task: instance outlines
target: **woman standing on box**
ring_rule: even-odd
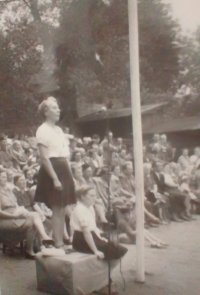
[[[41,166],[38,175],[37,189],[35,195],[35,201],[45,203],[50,209],[51,207],[53,213],[52,218],[53,239],[54,239],[56,248],[65,249],[63,240],[65,220],[65,211],[66,207],[76,203],[74,184],[67,159],[67,149],[65,136],[61,128],[56,125],[60,117],[60,110],[57,102],[54,97],[50,97],[43,101],[39,106],[39,112],[44,116],[45,122],[37,129],[36,136],[41,162]]]
[[[82,185],[77,191],[77,195],[78,203],[71,215],[70,224],[74,232],[72,245],[75,250],[79,252],[95,254],[98,259],[113,260],[119,259],[125,255],[128,249],[120,245],[116,245],[112,242],[108,242],[106,239],[101,237],[100,232],[96,225],[94,206],[96,197],[96,193],[93,187],[86,185]]]

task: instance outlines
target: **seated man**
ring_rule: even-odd
[[[132,162],[129,161],[128,160],[122,168],[122,172],[119,178],[120,179],[120,183],[123,190],[123,194],[125,192],[131,196],[133,196],[135,192],[135,181],[133,173],[133,166]],[[145,217],[146,217],[153,222],[158,223],[159,221],[159,219],[149,212],[150,211],[146,207],[144,208],[145,212]],[[148,205],[145,201],[145,206],[147,205]]]
[[[184,193],[183,194],[179,188],[179,185],[175,184],[173,180],[169,174],[167,174],[163,173],[163,165],[161,161],[157,161],[153,163],[153,170],[152,175],[154,180],[155,180],[158,190],[159,193],[167,195],[169,197],[170,207],[172,215],[172,220],[176,221],[180,221],[179,217],[184,220],[190,220],[191,218],[190,210],[191,206],[190,205],[190,198],[188,194]]]
[[[151,164],[149,163],[144,163],[143,167],[144,169],[144,190],[145,196],[147,199],[146,203],[147,202],[151,203],[152,212],[155,213],[155,216],[158,216],[162,224],[167,224],[169,221],[169,215],[168,210],[169,204],[167,196],[163,195],[158,192],[157,186],[151,174]]]
[[[38,213],[34,212],[30,212],[23,207],[18,205],[15,197],[11,190],[7,186],[7,177],[5,172],[0,172],[0,232],[1,240],[8,245],[12,247],[19,243],[22,239],[26,238],[26,258],[30,259],[34,259],[33,244],[33,240],[35,235],[35,231],[37,232],[43,241],[43,245],[54,244],[50,237],[46,233],[42,222],[40,217]]]

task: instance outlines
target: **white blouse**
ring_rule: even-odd
[[[73,211],[70,220],[70,224],[75,231],[79,231],[82,232],[82,228],[85,227],[86,227],[90,230],[88,231],[93,231],[95,232],[99,230],[96,225],[95,216],[95,212],[93,206],[90,206],[90,208],[86,207],[86,206],[79,202]]]
[[[59,157],[65,157],[65,159],[68,155],[67,153],[68,149],[66,140],[65,135],[61,128],[57,126],[52,127],[45,122],[38,128],[36,134],[37,144],[41,144],[47,148],[48,158],[54,157],[58,158]]]

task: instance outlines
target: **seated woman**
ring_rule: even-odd
[[[107,220],[105,214],[106,213],[104,208],[102,200],[100,198],[96,198],[96,199],[94,207],[97,219],[97,224],[101,226],[104,226],[106,223],[107,225]],[[82,167],[83,176],[85,183],[86,184],[94,188],[95,190],[95,185],[93,179],[93,174],[92,169],[89,165],[85,164]]]
[[[82,160],[80,151],[74,151],[72,155],[71,161],[72,163],[70,164],[76,164],[77,167],[81,168],[83,164],[84,164]]]
[[[88,164],[91,166],[93,173],[94,176],[97,172],[98,173],[99,170],[101,166],[101,164],[98,159],[98,155],[96,150],[95,149],[91,149],[88,151],[88,155],[90,159],[90,160]]]
[[[188,149],[182,149],[182,155],[178,158],[178,162],[181,166],[183,170],[186,170],[186,168],[189,172],[189,170],[192,171],[193,167],[192,163],[190,162],[189,151]]]
[[[119,240],[121,243],[128,244],[134,244],[136,240],[136,220],[135,211],[130,201],[126,201],[128,202],[122,206],[117,204],[117,202],[114,206],[114,209],[116,217],[118,221],[117,228],[119,236]],[[145,229],[144,234],[145,240],[149,242],[152,249],[153,248],[157,248],[159,249],[168,246],[168,244],[162,241]]]
[[[85,182],[83,178],[82,172],[82,168],[78,166],[74,163],[71,165],[71,169],[72,173],[75,186],[75,190],[77,190],[81,185],[85,184]]]
[[[80,187],[77,191],[77,197],[79,201],[72,214],[70,222],[74,230],[73,241],[73,247],[76,251],[91,254],[95,254],[98,259],[114,260],[119,259],[125,255],[128,250],[120,245],[117,246],[113,243],[108,241],[100,236],[100,232],[96,225],[94,208],[93,207],[95,203],[96,193],[94,189],[89,186],[85,185]]]
[[[26,178],[26,188],[29,189],[33,186],[37,185],[36,184],[33,178],[34,174],[34,171],[32,169],[28,169],[30,170],[26,170],[24,173]]]
[[[43,241],[43,245],[48,247],[48,245],[53,246],[53,242],[50,237],[46,233],[43,224],[40,217],[38,213],[34,212],[30,212],[23,207],[18,205],[15,197],[11,190],[7,186],[7,177],[5,172],[0,172],[0,236],[2,241],[12,248],[19,243],[22,239],[26,238],[26,258],[30,259],[34,259],[33,244],[35,234],[35,230],[37,232]]]
[[[10,148],[9,151],[13,161],[14,161],[15,165],[20,167],[21,169],[27,164],[27,160],[28,160],[27,156],[24,151],[21,145],[20,141],[16,140],[15,140],[13,144]]]
[[[7,186],[12,190],[13,190],[15,186],[14,183],[13,178],[14,174],[12,170],[11,169],[7,169],[6,173],[7,175]]]
[[[14,181],[15,187],[13,190],[13,192],[17,200],[18,205],[21,206],[25,207],[25,209],[31,212],[37,211],[40,216],[42,221],[44,221],[46,218],[38,205],[33,200],[33,199],[30,192],[29,194],[29,190],[26,189],[26,180],[23,174],[22,174],[14,177]]]

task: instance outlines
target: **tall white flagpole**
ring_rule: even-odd
[[[140,81],[139,58],[139,45],[138,22],[138,13],[137,0],[128,0],[129,27],[129,39],[130,61],[131,92],[132,114],[133,141],[134,149],[135,176],[135,182],[136,204],[136,257],[136,281],[141,283],[145,281],[144,249],[144,187],[143,164],[143,154],[142,133],[141,114],[140,91]]]

